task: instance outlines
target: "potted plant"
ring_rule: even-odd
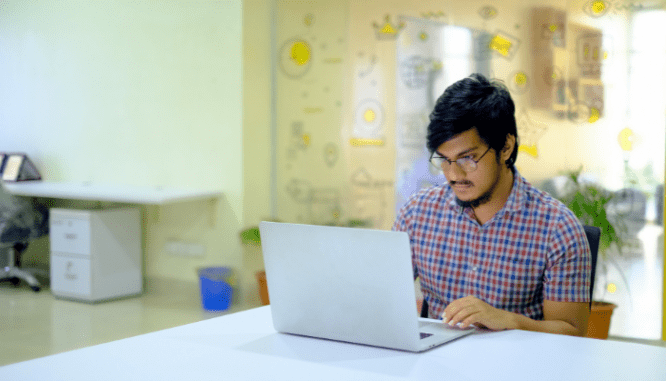
[[[603,275],[607,273],[609,264],[617,268],[624,282],[628,288],[628,283],[619,266],[614,260],[613,255],[622,255],[623,242],[621,230],[623,226],[609,216],[607,208],[613,197],[612,193],[598,184],[581,180],[582,167],[577,170],[566,173],[566,182],[562,190],[554,195],[574,212],[583,225],[598,226],[601,230],[598,254],[598,266],[601,271],[597,273]],[[608,337],[611,314],[618,305],[597,299],[593,298],[587,337],[600,338],[604,339]],[[598,284],[599,275],[596,280]]]
[[[242,244],[251,250],[251,256],[261,256],[261,240],[258,226],[252,226],[240,232],[240,239]],[[265,271],[263,270],[257,270],[254,274],[258,284],[260,301],[261,305],[267,305],[270,303],[268,293]],[[259,260],[263,263],[262,259]]]

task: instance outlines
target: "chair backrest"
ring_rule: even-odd
[[[0,179],[0,243],[26,243],[49,233],[48,222],[48,208],[36,202],[35,199],[10,194],[5,188]]]
[[[591,267],[590,290],[590,307],[592,302],[597,260],[601,230],[599,227],[585,225],[584,228],[590,248],[591,256]]]
[[[592,303],[592,296],[593,294],[597,260],[600,237],[601,233],[601,229],[597,227],[585,225],[584,230],[590,247],[591,257],[591,273],[589,295],[590,293],[590,308]],[[420,317],[428,317],[428,305],[426,300],[423,300]]]

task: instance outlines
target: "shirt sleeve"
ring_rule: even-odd
[[[414,248],[414,244],[412,241],[412,235],[409,228],[410,205],[411,205],[413,201],[411,198],[399,211],[392,228],[393,231],[398,231],[407,232],[410,238],[410,245],[412,258],[413,274],[415,280],[418,276],[418,270],[416,265]]]
[[[547,264],[544,275],[544,299],[553,301],[566,302],[590,302],[591,266],[591,253],[583,227],[573,213],[566,210],[560,217],[551,233],[550,247]]]

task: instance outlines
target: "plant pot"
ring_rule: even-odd
[[[266,275],[265,271],[260,271],[256,273],[256,277],[258,282],[260,299],[262,305],[266,305],[270,304],[269,300],[268,289],[266,279]]]
[[[587,337],[602,339],[607,339],[611,320],[611,316],[617,305],[609,302],[593,301],[590,315],[588,325]]]

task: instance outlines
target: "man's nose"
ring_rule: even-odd
[[[454,181],[459,181],[465,178],[466,174],[455,161],[454,163],[448,163],[443,166],[444,174],[449,182]]]

